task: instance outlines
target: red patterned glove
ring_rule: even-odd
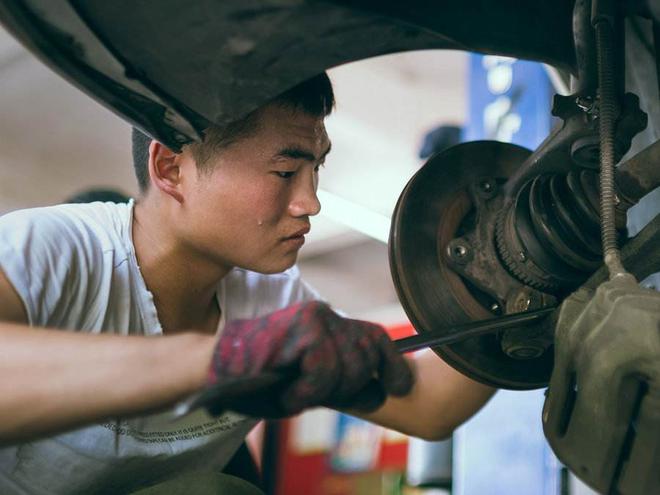
[[[400,396],[409,392],[413,384],[413,376],[407,363],[397,351],[381,326],[372,323],[344,318],[335,313],[327,304],[315,301],[295,305],[254,320],[236,320],[227,324],[218,342],[210,368],[209,386],[219,386],[239,379],[254,378],[255,383],[267,375],[275,373],[282,378],[275,384],[262,391],[223,401],[217,408],[230,409],[250,416],[272,418],[295,414],[308,407],[323,406],[341,409],[352,408],[368,411],[378,408],[389,394]]]

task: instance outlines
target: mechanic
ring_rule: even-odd
[[[309,218],[321,210],[317,196],[318,172],[331,146],[323,124],[335,103],[328,75],[322,74],[290,90],[240,120],[225,127],[208,129],[202,142],[185,146],[179,154],[133,130],[134,161],[141,192],[138,202],[71,204],[17,211],[0,218],[0,398],[0,493],[122,493],[194,470],[221,470],[259,417],[284,417],[318,405],[347,410],[384,426],[427,439],[442,439],[486,402],[494,391],[459,374],[429,351],[410,359],[400,357],[380,326],[337,316],[300,277],[294,262],[310,227]],[[300,371],[267,392],[231,404],[232,411],[214,418],[202,409],[176,420],[170,406],[207,386],[284,369]]]

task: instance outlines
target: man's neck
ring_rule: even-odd
[[[218,282],[230,271],[229,267],[219,266],[190,252],[173,237],[167,227],[167,222],[161,222],[159,209],[145,202],[135,204],[132,230],[133,242],[139,267],[148,289],[153,295],[159,319],[165,333],[172,333],[185,330],[194,330],[212,333],[216,330],[220,316],[216,293]]]

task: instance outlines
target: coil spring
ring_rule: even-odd
[[[512,204],[499,215],[496,231],[496,244],[501,258],[510,273],[527,285],[552,293],[561,293],[572,290],[585,280],[602,262],[602,251],[600,233],[598,174],[588,169],[563,175],[544,175],[535,178],[523,186]]]

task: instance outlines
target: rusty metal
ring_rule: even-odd
[[[621,250],[622,261],[627,270],[639,280],[642,280],[648,276],[655,273],[660,272],[660,214],[659,214],[650,222],[634,237],[624,244]],[[606,267],[602,266],[583,284],[582,288],[593,289],[607,280],[607,272]]]
[[[539,258],[523,247],[511,246],[509,258],[495,251],[496,216],[506,205],[504,181],[522,163],[530,163],[526,151],[512,145],[490,142],[476,142],[460,145],[433,157],[407,185],[395,210],[390,241],[390,264],[400,300],[414,325],[422,332],[464,322],[556,304],[562,297],[562,290],[553,295],[547,292],[552,287],[530,284],[529,280],[509,272],[512,261],[530,270]],[[449,363],[472,378],[503,388],[528,388],[542,385],[551,365],[546,359],[551,342],[546,332],[529,329],[522,331],[508,330],[495,337],[485,337],[477,344],[465,343],[434,349]],[[594,248],[598,248],[597,174],[585,170],[581,175],[570,175],[563,179],[575,182],[571,195],[565,196],[569,218],[581,224],[582,207],[588,207],[592,214]],[[623,248],[624,263],[637,275],[634,264],[658,268],[658,240],[647,233],[650,226]],[[648,184],[645,172],[651,169],[648,159],[653,157],[654,148],[622,166],[622,177]],[[596,257],[565,290],[564,294],[584,282],[602,263]],[[557,276],[555,272],[538,269],[544,277]],[[575,247],[575,239],[567,238],[567,248]],[[510,216],[512,227],[516,227],[516,216]],[[554,198],[553,208],[560,208]],[[573,235],[584,235],[579,229]],[[519,368],[510,363],[517,360]],[[582,206],[573,203],[582,200]]]
[[[501,336],[500,343],[503,352],[514,359],[526,360],[540,358],[553,344],[554,332],[548,330],[548,326],[538,325],[531,328],[521,328],[504,331]],[[507,301],[506,314],[515,314],[538,311],[548,303],[539,292],[528,287],[524,287],[513,292]]]
[[[508,181],[504,186],[506,196],[512,201],[520,189],[531,180],[543,174],[557,174],[564,175],[578,167],[584,167],[597,169],[599,165],[598,154],[598,119],[593,111],[584,108],[584,95],[573,94],[568,96],[554,95],[552,114],[561,119],[560,123]],[[615,142],[615,157],[617,161],[630,149],[632,138],[646,128],[648,120],[646,113],[641,110],[638,97],[630,92],[623,96],[621,115],[616,127]]]
[[[635,155],[617,167],[615,175],[616,193],[620,200],[625,203],[628,207],[636,203],[645,195],[660,186],[660,139]]]
[[[566,175],[542,175],[531,180],[520,190],[513,204],[509,204],[497,218],[496,239],[499,254],[508,270],[525,284],[556,295],[566,294],[578,287],[601,265],[602,251],[600,239],[600,223],[598,174],[591,170],[571,171]],[[626,215],[623,207],[617,210],[616,218],[620,238],[625,238]]]
[[[589,277],[601,264],[599,193],[598,174],[590,170],[574,170],[565,175],[541,175],[531,180],[521,188],[513,203],[508,203],[498,218],[496,238],[499,255],[510,272],[524,283],[540,290],[562,295],[575,289]],[[616,195],[615,218],[620,241],[625,241],[626,211],[645,195],[660,185],[660,140],[617,167],[616,175]]]
[[[410,319],[420,333],[442,329],[474,320],[482,320],[514,309],[506,302],[525,286],[508,273],[499,262],[494,245],[495,214],[503,202],[501,183],[530,155],[528,150],[511,144],[483,141],[462,144],[435,155],[409,182],[398,201],[393,218],[389,245],[391,270],[399,298]],[[542,386],[547,383],[552,365],[552,352],[543,352],[540,357],[524,361],[507,355],[502,349],[501,334],[482,336],[462,342],[432,349],[458,370],[475,379],[494,386],[515,389],[527,389]],[[531,289],[542,302],[542,307],[554,304],[555,300]]]

